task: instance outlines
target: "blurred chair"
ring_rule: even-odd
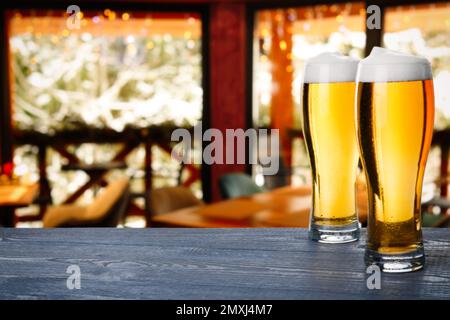
[[[152,215],[158,215],[181,209],[200,205],[204,204],[202,200],[198,199],[192,192],[189,188],[179,186],[175,187],[166,187],[155,189],[150,191],[148,197],[150,213],[146,220],[150,221]]]
[[[422,226],[425,227],[449,227],[450,220],[450,216],[436,215],[429,213],[426,212],[422,214]]]
[[[450,208],[450,199],[438,197],[430,200],[422,204],[422,227],[450,227],[450,216],[445,214]],[[433,207],[439,207],[441,212],[445,213],[436,215],[429,212],[429,208]]]
[[[278,162],[279,166],[278,171],[273,175],[265,175],[264,178],[264,186],[269,190],[270,190],[282,187],[287,186],[290,184],[290,180],[292,173],[293,170],[287,166],[286,165],[284,158],[280,155],[278,158]]]
[[[54,206],[48,208],[44,216],[43,223],[46,228],[60,227],[116,227],[124,218],[128,207],[129,197],[129,183],[128,179],[124,178],[109,183],[94,200],[89,206],[66,205]]]
[[[242,173],[232,173],[224,175],[219,178],[219,187],[221,195],[224,199],[237,198],[235,197],[247,196],[266,191],[266,189],[257,185],[249,175]]]

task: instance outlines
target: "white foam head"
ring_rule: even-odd
[[[378,47],[374,47],[369,56],[361,61],[358,68],[358,82],[389,82],[423,80],[432,79],[432,75],[430,63],[426,58],[397,52]]]
[[[322,83],[345,82],[355,82],[357,70],[359,60],[358,59],[343,55],[339,53],[333,53],[329,52],[327,53],[323,53],[307,60],[305,65],[304,74],[304,83]]]

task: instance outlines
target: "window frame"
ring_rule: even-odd
[[[253,115],[254,96],[253,75],[254,70],[253,65],[253,39],[256,19],[256,15],[259,10],[276,9],[286,9],[292,7],[298,8],[319,5],[328,5],[352,2],[359,2],[364,4],[366,9],[371,5],[379,5],[381,16],[381,29],[368,29],[366,23],[366,41],[364,53],[365,58],[369,55],[373,47],[378,46],[382,46],[384,30],[384,24],[385,12],[387,8],[391,7],[424,4],[430,4],[430,2],[425,0],[397,0],[375,1],[339,0],[324,0],[314,1],[308,0],[301,3],[293,1],[284,1],[281,3],[270,3],[266,2],[260,3],[252,3],[247,8],[247,28],[246,33],[247,37],[247,41],[246,45],[247,49],[246,63],[248,67],[247,74],[246,84],[248,92],[246,99],[246,120],[247,128],[254,128],[255,126]],[[247,174],[252,174],[253,165],[247,163],[246,170]],[[442,3],[449,2],[448,0],[432,0],[432,3]]]
[[[202,57],[201,68],[201,86],[203,91],[202,112],[202,120],[203,126],[209,128],[211,123],[210,116],[211,112],[210,93],[210,48],[209,46],[210,34],[209,30],[210,22],[209,6],[205,3],[190,3],[138,2],[118,1],[96,2],[80,1],[78,4],[83,10],[94,11],[104,10],[106,7],[116,11],[129,11],[172,13],[195,13],[199,15],[201,20],[201,53]],[[11,85],[11,76],[10,72],[2,72],[0,76],[0,168],[6,163],[12,163],[14,153],[13,149],[14,143],[13,133],[11,97],[10,91]],[[68,4],[60,2],[50,2],[46,1],[29,3],[20,0],[13,3],[2,3],[0,10],[0,70],[10,70],[9,50],[8,12],[12,10],[57,10],[66,11]],[[201,168],[202,190],[204,199],[207,201],[211,198],[211,171],[210,167],[202,164]]]

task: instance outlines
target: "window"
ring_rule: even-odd
[[[435,129],[440,130],[450,128],[450,94],[449,90],[450,76],[450,2],[444,3],[428,4],[409,6],[399,6],[387,8],[385,14],[385,29],[383,41],[383,45],[387,48],[402,52],[420,55],[425,57],[430,61],[432,66],[435,97]],[[433,147],[428,158],[425,180],[427,187],[431,191],[435,181],[439,180],[441,162],[440,155],[441,150],[437,147]]]
[[[434,4],[410,6],[400,6],[387,8],[385,15],[385,30],[383,42],[385,47],[393,50],[420,55],[425,57],[431,61],[434,79],[435,93],[435,102],[436,112],[435,125],[436,129],[442,129],[450,127],[450,93],[447,86],[450,82],[450,3],[441,3],[439,4]]]
[[[260,10],[256,12],[254,34],[254,55],[253,62],[254,66],[253,85],[253,124],[257,127],[270,127],[280,129],[280,135],[282,147],[281,157],[284,161],[285,165],[293,170],[290,175],[293,184],[309,183],[310,178],[308,161],[302,140],[294,138],[299,136],[301,128],[300,95],[303,68],[305,60],[322,52],[329,51],[335,51],[360,58],[363,57],[365,46],[365,6],[363,2],[322,5],[281,9]]]
[[[200,14],[194,13],[175,13],[115,11],[106,8],[102,11],[82,11],[76,15],[80,28],[70,27],[68,14],[62,11],[17,10],[9,12],[10,56],[12,75],[12,103],[14,128],[18,131],[31,131],[46,134],[75,129],[106,129],[120,132],[126,128],[146,128],[152,126],[192,126],[201,120],[203,99],[202,81],[201,30]],[[62,202],[88,179],[83,171],[61,172],[61,166],[66,160],[57,151],[49,149],[47,170],[54,203]],[[180,167],[163,147],[153,146],[153,170],[159,173],[153,178],[153,185],[158,186],[177,183]],[[118,149],[118,145],[93,143],[69,147],[79,158],[88,163],[109,161]],[[30,179],[37,180],[36,146],[26,145],[16,148],[14,160],[17,174],[30,174]],[[140,145],[127,157],[128,167],[126,174],[135,178],[132,182],[142,191],[144,151]],[[201,195],[200,180],[193,185],[196,192]],[[87,202],[93,193],[85,192]]]

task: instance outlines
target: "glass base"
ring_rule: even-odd
[[[421,244],[416,250],[405,253],[399,254],[383,254],[366,248],[365,255],[365,259],[366,265],[370,265],[374,264],[378,266],[381,271],[389,273],[400,273],[411,272],[419,270],[423,268],[425,262],[425,258],[423,246]]]
[[[349,224],[336,226],[327,226],[311,223],[309,230],[309,239],[315,241],[323,243],[346,243],[356,241],[359,239],[360,233],[360,227],[359,222],[355,221],[355,222]]]

